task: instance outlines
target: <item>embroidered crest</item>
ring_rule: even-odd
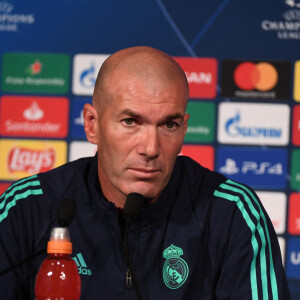
[[[167,259],[166,260],[163,267],[163,276],[164,282],[168,288],[172,289],[176,289],[183,285],[187,278],[188,277],[189,269],[187,263],[179,256],[183,255],[183,251],[181,248],[177,247],[172,244],[171,246],[165,249],[163,253],[163,257]]]

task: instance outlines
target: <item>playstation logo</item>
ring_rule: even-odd
[[[239,168],[236,165],[236,161],[232,159],[228,158],[227,158],[225,162],[225,164],[224,166],[220,168],[220,172],[224,174],[232,175],[237,173],[239,172]]]

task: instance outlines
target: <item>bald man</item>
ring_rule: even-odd
[[[99,71],[93,97],[93,105],[84,105],[84,127],[88,141],[98,146],[96,157],[80,159],[48,172],[27,178],[17,182],[4,193],[1,199],[4,211],[0,217],[0,259],[2,269],[10,267],[45,247],[52,228],[57,225],[56,214],[61,198],[72,198],[78,207],[75,217],[69,228],[73,245],[73,257],[77,264],[82,283],[82,299],[142,299],[146,300],[169,299],[214,299],[218,300],[265,299],[290,299],[276,234],[266,213],[255,193],[251,188],[204,168],[188,157],[178,156],[182,146],[187,128],[188,116],[185,111],[188,99],[188,85],[184,72],[170,56],[158,50],[147,47],[135,47],[119,51],[108,58]],[[0,295],[7,295],[6,299],[34,299],[34,281],[45,254],[36,257],[0,277]],[[127,208],[132,195],[136,209],[128,215]]]
[[[98,145],[98,174],[101,187],[104,196],[118,207],[123,209],[128,193],[137,192],[150,199],[156,201],[169,181],[177,156],[181,149],[187,128],[188,116],[185,112],[188,99],[188,84],[184,73],[175,61],[165,54],[157,50],[145,47],[137,47],[123,50],[110,57],[103,65],[99,73],[95,88],[93,100],[93,106],[86,104],[84,110],[85,129],[87,138],[90,142]]]

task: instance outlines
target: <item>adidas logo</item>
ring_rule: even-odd
[[[92,272],[90,268],[89,270],[84,259],[81,253],[79,253],[72,259],[75,261],[78,268],[78,273],[81,275],[88,275],[88,276],[92,275]]]

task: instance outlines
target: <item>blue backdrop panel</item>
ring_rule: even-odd
[[[70,145],[72,141],[85,139],[82,127],[81,104],[92,99],[90,95],[83,96],[72,94],[73,59],[76,54],[110,54],[122,48],[139,45],[146,45],[158,48],[174,56],[214,58],[218,63],[217,95],[215,99],[194,99],[190,101],[209,101],[214,103],[217,113],[219,104],[225,101],[239,101],[259,103],[284,103],[290,105],[291,117],[300,96],[294,96],[293,92],[296,84],[300,84],[294,81],[294,65],[300,58],[300,0],[254,0],[250,1],[230,0],[142,0],[125,1],[121,0],[51,0],[38,1],[32,0],[0,0],[0,70],[3,70],[3,54],[16,52],[27,53],[68,54],[71,64],[69,72],[71,79],[67,94],[59,95],[68,97],[70,104],[69,134],[64,140]],[[285,93],[282,99],[273,98],[269,99],[260,96],[240,99],[225,97],[221,90],[222,77],[228,76],[222,70],[222,61],[255,62],[264,61],[283,62],[288,75],[284,77]],[[258,153],[268,153],[270,164],[277,165],[277,155],[284,161],[283,173],[277,178],[278,182],[275,188],[270,173],[263,185],[249,170],[236,179],[254,184],[258,190],[279,191],[286,193],[288,200],[291,193],[299,193],[299,190],[291,188],[291,153],[299,147],[290,141],[286,146],[268,147],[264,145],[248,146],[245,150],[252,152],[248,156],[258,166],[264,165],[266,159],[262,156],[257,158]],[[299,234],[290,234],[287,230],[279,236],[285,240],[284,260],[292,295],[294,300],[300,299],[300,261]],[[221,145],[215,138],[209,145],[214,146],[216,155],[215,162],[216,170],[220,171],[226,165],[227,151],[238,154],[235,158],[235,167],[240,168],[245,164],[244,152],[240,152],[239,145]],[[0,97],[4,95],[26,95],[26,93],[14,92],[6,93],[0,87]],[[217,124],[215,124],[213,137],[217,136]],[[292,135],[292,116],[290,120],[290,135]],[[286,217],[286,228],[288,228],[289,216]],[[0,140],[7,139],[3,134]],[[218,117],[216,112],[215,121],[217,123]],[[47,95],[40,92],[41,96]],[[287,201],[287,213],[289,202]]]

